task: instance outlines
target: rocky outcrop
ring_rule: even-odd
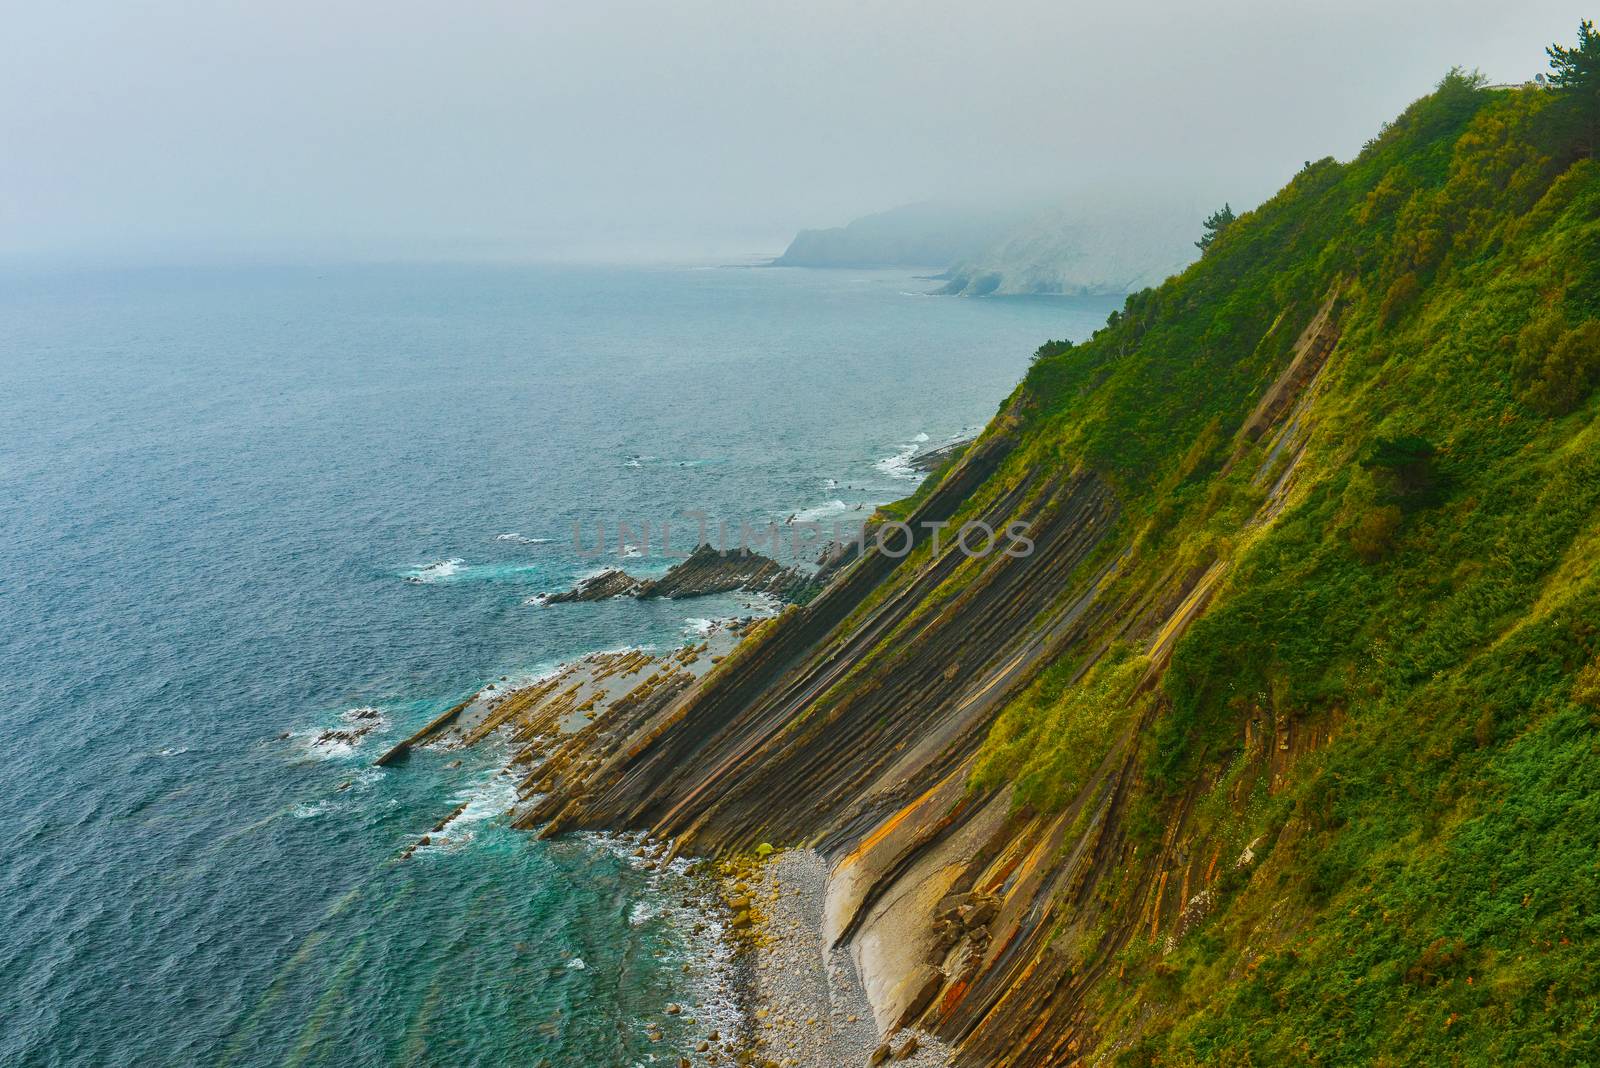
[[[546,595],[543,602],[550,604],[593,602],[623,596],[636,596],[644,583],[619,568],[608,568],[578,581],[572,590]]]
[[[672,568],[660,579],[642,583],[635,595],[642,599],[659,597],[675,599],[738,591],[765,593],[787,600],[798,600],[811,585],[811,576],[798,570],[785,568],[771,559],[747,549],[719,550],[708,544],[701,544],[686,559]]]
[[[956,457],[972,443],[972,437],[965,437],[912,455],[908,462],[911,468],[926,475],[934,472]]]
[[[708,544],[702,544],[659,579],[649,580],[635,578],[619,568],[609,568],[582,580],[572,590],[544,596],[544,603],[551,604],[598,601],[618,597],[682,599],[738,591],[768,594],[787,601],[800,601],[815,591],[817,576],[799,568],[786,568],[769,558],[746,549],[719,550]]]

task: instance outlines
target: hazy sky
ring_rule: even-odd
[[[796,227],[825,225],[912,200],[1089,187],[1195,188],[1254,204],[1311,157],[1346,157],[1454,64],[1480,68],[1495,81],[1519,81],[1544,68],[1543,45],[1573,38],[1581,8],[1543,0],[1349,0],[1333,6],[1254,0],[1226,4],[936,0],[679,0],[657,3],[525,0],[0,0],[0,253],[131,257],[704,255],[778,250]]]

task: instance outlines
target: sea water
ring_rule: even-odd
[[[651,525],[687,512],[752,524],[858,516],[915,488],[909,455],[984,424],[1047,337],[1085,337],[1117,303],[1106,299],[973,300],[925,296],[933,284],[909,272],[715,268],[391,265],[0,272],[0,806],[7,831],[0,874],[0,1064],[510,1064],[574,1066],[670,1063],[728,1009],[715,995],[723,960],[694,920],[680,875],[642,870],[628,841],[587,835],[546,842],[508,828],[504,748],[417,755],[391,770],[371,766],[383,749],[490,680],[529,678],[583,652],[623,646],[665,650],[697,637],[708,619],[761,610],[741,598],[540,606],[537,597],[608,563],[657,572],[670,564],[659,545],[613,544],[618,519]],[[463,801],[470,807],[438,842],[401,862],[401,852]],[[351,742],[317,743],[320,730],[372,724]]]

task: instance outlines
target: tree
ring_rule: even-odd
[[[1220,234],[1237,219],[1229,204],[1225,203],[1223,208],[1213,213],[1205,219],[1203,224],[1205,231],[1201,239],[1194,243],[1204,254]]]
[[[1051,339],[1039,346],[1032,358],[1034,362],[1056,356],[1069,351],[1073,348],[1073,342],[1067,339],[1057,340]]]
[[[1547,82],[1560,96],[1563,108],[1576,125],[1582,147],[1592,158],[1600,141],[1600,36],[1591,20],[1582,20],[1579,27],[1577,45],[1571,48],[1552,43],[1546,50],[1553,72]]]

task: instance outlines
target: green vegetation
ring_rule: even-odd
[[[1148,660],[1124,644],[1098,660],[1080,681],[1072,681],[1080,666],[1064,660],[1042,674],[1021,698],[1011,704],[997,722],[974,781],[983,788],[1011,781],[1018,802],[1045,809],[1060,808],[1081,790],[1118,735],[1130,723],[1134,710],[1133,691],[1148,668]]]
[[[1208,219],[1202,260],[1160,287],[1137,294],[1087,343],[1042,347],[1016,399],[1025,441],[996,484],[1029,465],[1088,466],[1117,490],[1130,557],[1108,596],[1125,596],[1216,563],[1227,568],[1214,600],[1179,642],[1157,689],[1138,685],[1151,664],[1142,645],[1119,644],[1097,661],[1054,664],[1001,714],[979,758],[975,786],[1014,783],[1016,803],[1053,811],[1083,795],[1116,739],[1137,725],[1141,775],[1128,802],[1133,839],[1181,818],[1193,846],[1235,857],[1244,842],[1261,842],[1255,866],[1220,879],[1208,917],[1167,951],[1138,941],[1090,994],[1102,1035],[1130,1063],[1600,1064],[1600,425],[1600,166],[1592,157],[1600,105],[1600,37],[1584,22],[1576,48],[1552,48],[1553,89],[1488,90],[1480,77],[1455,70],[1347,163],[1317,161],[1256,211]],[[1335,290],[1340,336],[1306,411],[1306,445],[1282,511],[1263,518],[1257,470],[1284,467],[1241,433],[1252,410],[1289,363],[1298,334]],[[1323,742],[1271,747],[1282,776],[1246,740],[1252,722]]]
[[[1564,415],[1581,406],[1600,380],[1600,322],[1589,320],[1566,330],[1560,312],[1550,310],[1529,322],[1519,335],[1517,357],[1512,369],[1522,401],[1548,415]]]

